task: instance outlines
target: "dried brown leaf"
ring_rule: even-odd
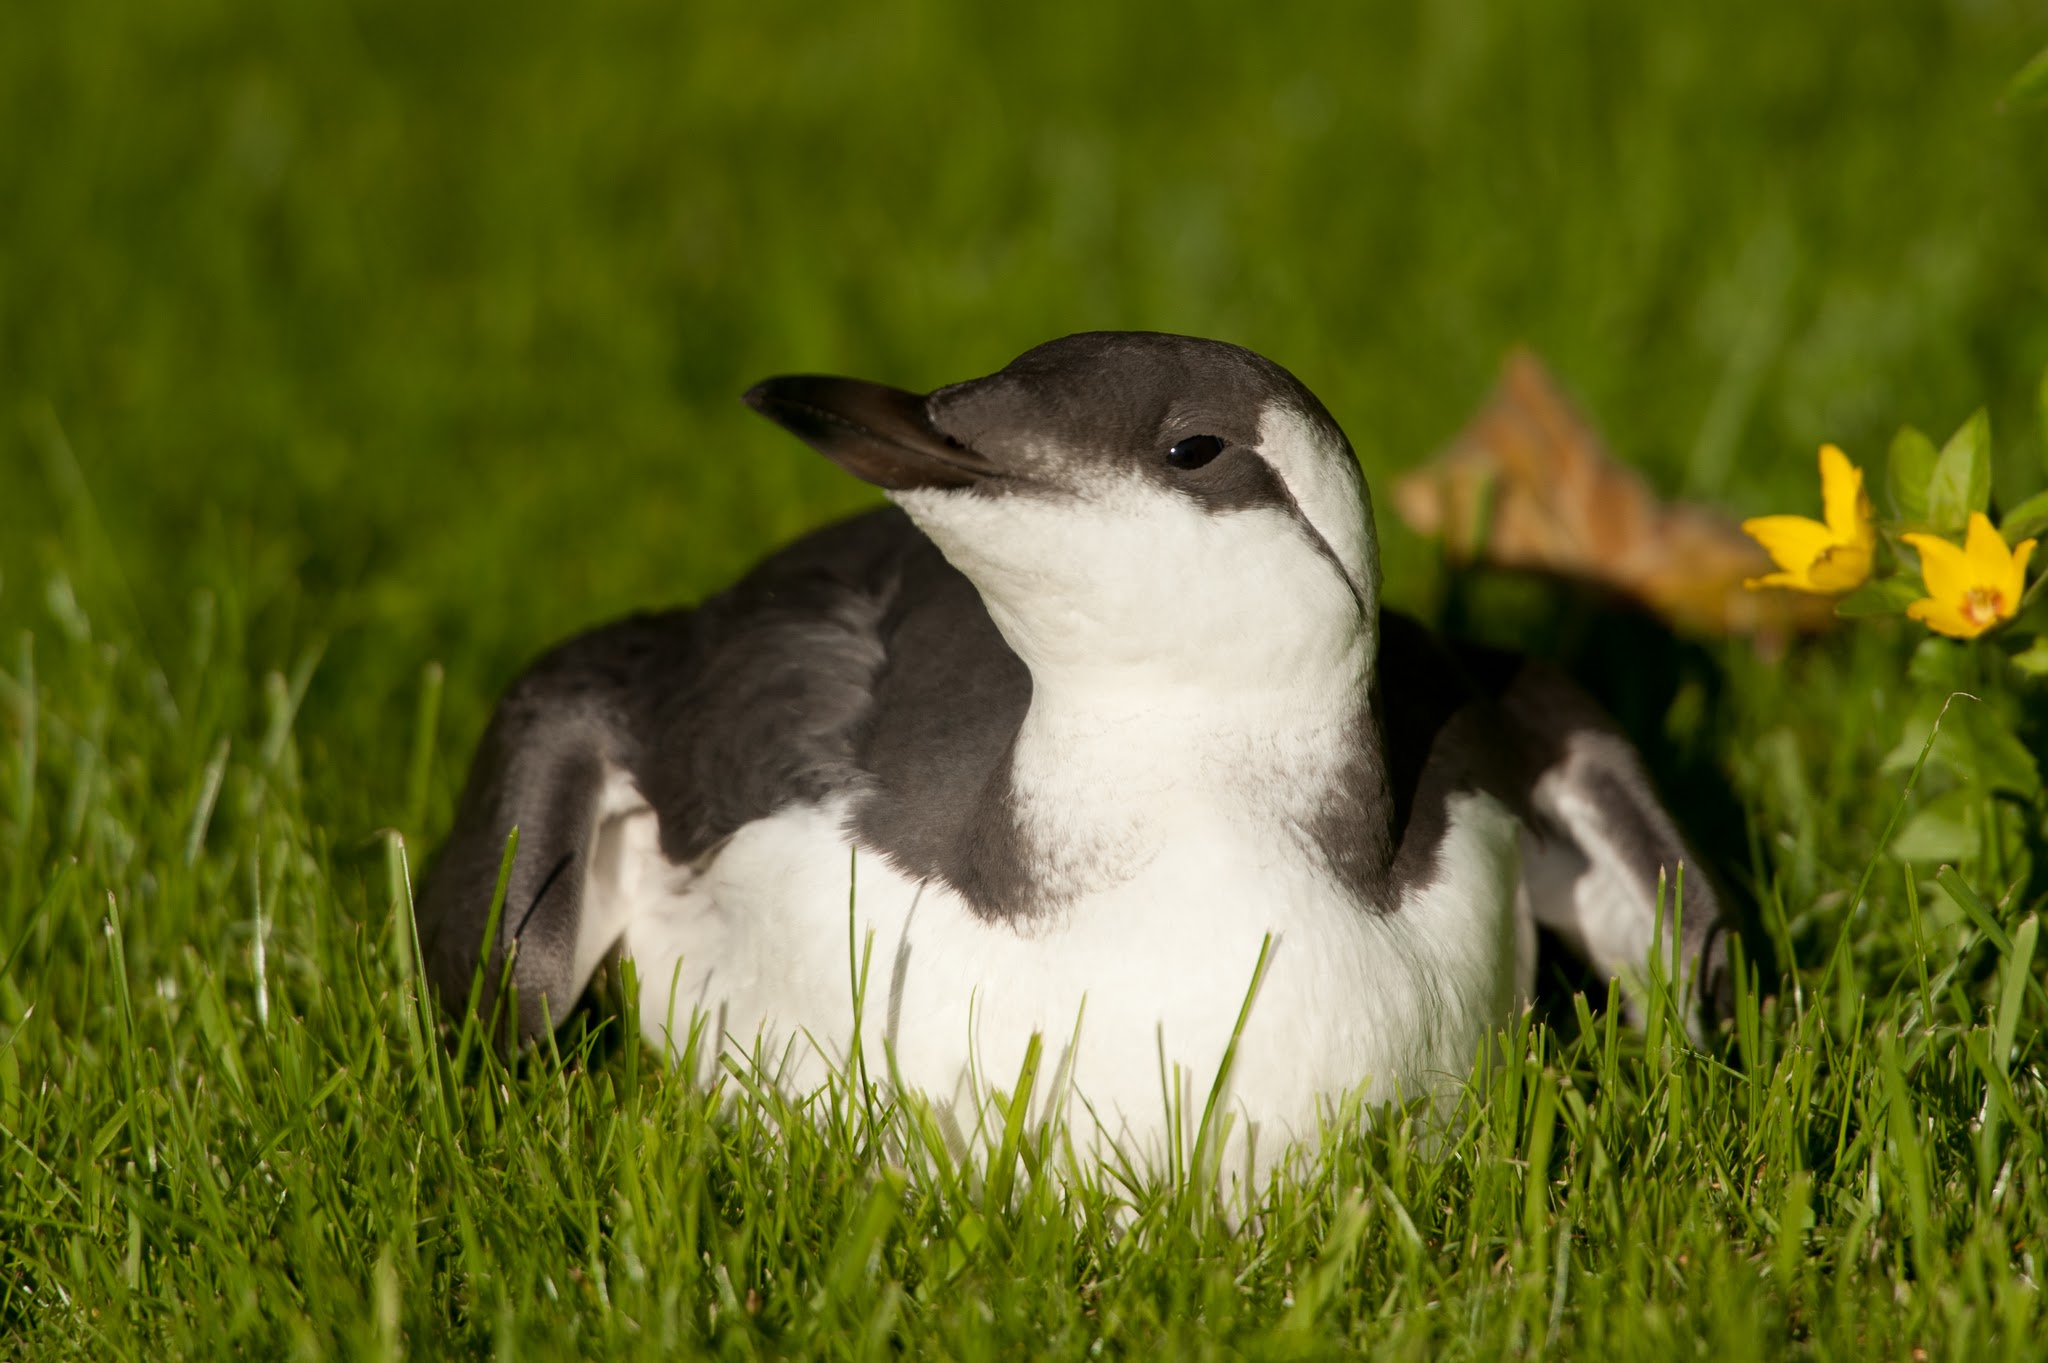
[[[1708,506],[1662,502],[1640,475],[1615,460],[1536,355],[1520,349],[1510,354],[1496,389],[1467,427],[1432,461],[1398,480],[1392,494],[1401,519],[1421,534],[1440,536],[1453,559],[1554,574],[1611,588],[1641,603],[1685,633],[1784,635],[1823,629],[1834,619],[1830,601],[1783,591],[1750,592],[1742,582],[1771,570],[1769,559],[1731,516]]]

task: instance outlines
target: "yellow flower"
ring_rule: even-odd
[[[1820,447],[1819,460],[1826,523],[1786,514],[1744,520],[1742,529],[1765,548],[1782,571],[1744,581],[1748,588],[1784,587],[1817,594],[1843,594],[1861,585],[1870,575],[1876,539],[1870,502],[1863,485],[1863,471],[1852,464],[1838,447],[1831,444]]]
[[[1901,537],[1919,551],[1926,598],[1909,603],[1906,613],[1936,631],[1955,638],[1973,638],[2016,614],[2024,589],[2026,565],[2037,541],[2029,538],[2010,551],[1985,514],[1972,512],[1962,549],[1937,536],[1913,533]]]

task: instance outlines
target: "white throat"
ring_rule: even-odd
[[[1291,848],[1296,858],[1314,852],[1304,835],[1339,780],[1366,716],[1371,644],[1362,630],[1317,674],[1273,678],[1269,687],[1220,693],[1192,685],[1164,692],[1110,689],[1091,673],[1065,677],[1056,669],[1034,668],[1034,695],[1013,750],[1011,781],[1019,830],[1053,900],[1076,898],[1126,882],[1177,846],[1244,838]]]

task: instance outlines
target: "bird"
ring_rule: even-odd
[[[706,1082],[725,1058],[802,1093],[859,1063],[936,1106],[955,1133],[979,1130],[989,1104],[1041,1053],[1051,1061],[1041,1108],[1115,1156],[1161,1168],[1196,1111],[1221,1113],[1247,1178],[1269,1173],[1348,1097],[1379,1104],[1455,1094],[1482,1047],[1530,995],[1538,924],[1645,1003],[1655,950],[1667,951],[1694,1025],[1726,991],[1728,917],[1629,739],[1558,667],[1439,639],[1414,619],[1385,608],[1370,495],[1351,445],[1322,402],[1273,360],[1226,342],[1150,332],[1089,332],[1037,345],[995,373],[921,394],[842,376],[786,375],[756,384],[743,401],[855,477],[884,490],[887,505],[803,535],[697,606],[633,615],[547,651],[506,692],[489,722],[417,910],[426,973],[447,1007],[501,1017],[510,1045],[532,1044],[566,1019],[607,961],[632,959],[641,1037]]]

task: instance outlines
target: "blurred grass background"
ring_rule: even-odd
[[[1326,398],[1380,480],[1434,450],[1484,392],[1507,345],[1533,343],[1657,487],[1755,512],[1811,503],[1813,447],[1832,438],[1872,465],[1901,420],[1943,431],[1987,400],[2002,435],[2001,488],[2031,490],[2044,473],[2029,393],[2048,356],[2048,120],[1999,112],[1996,95],[2048,28],[2027,4],[1382,4],[1247,11],[1241,6],[682,5],[613,0],[587,5],[72,1],[14,10],[0,61],[0,622],[34,623],[42,577],[61,565],[85,602],[120,602],[157,650],[175,651],[191,590],[218,566],[266,589],[275,666],[313,633],[332,638],[309,704],[314,731],[373,727],[373,703],[444,658],[460,716],[538,647],[580,623],[716,587],[772,543],[872,497],[740,408],[734,395],[765,373],[824,368],[920,388],[987,371],[1043,338],[1097,326],[1178,330],[1236,340],[1280,358]],[[1426,605],[1434,554],[1389,527],[1391,596]],[[102,532],[113,556],[75,552]]]
[[[1998,108],[1999,91],[2048,36],[2048,12],[2020,3],[1444,3],[1259,10],[1227,5],[713,5],[70,0],[8,7],[0,27],[0,944],[0,1127],[20,1134],[0,1170],[0,1354],[17,1328],[51,1354],[140,1355],[232,1334],[270,1352],[520,1338],[515,1307],[568,1354],[710,1292],[689,1260],[630,1285],[635,1215],[676,1215],[769,1314],[727,1306],[722,1348],[837,1348],[838,1317],[803,1304],[873,1179],[845,1150],[786,1153],[754,1124],[728,1129],[621,1058],[550,1106],[558,1073],[444,1093],[422,1051],[400,1054],[406,995],[376,829],[432,843],[493,695],[528,656],[582,624],[715,590],[775,543],[875,497],[740,407],[736,394],[763,374],[820,368],[921,388],[989,371],[1038,341],[1088,327],[1147,327],[1219,336],[1270,353],[1325,397],[1382,485],[1458,428],[1514,342],[1533,344],[1658,490],[1750,512],[1817,509],[1814,446],[1835,439],[1876,476],[1896,425],[1944,433],[1988,403],[2007,503],[2048,481],[2034,392],[2048,355],[2048,114]],[[1433,1351],[1439,1328],[1480,1353],[1560,1323],[1542,1258],[1493,1269],[1556,1236],[1595,1270],[1565,1327],[1653,1355],[1706,1320],[1728,1340],[2031,1343],[2032,1258],[2048,1222],[2035,990],[1930,896],[1925,941],[1913,873],[1889,866],[1855,898],[1905,776],[1880,764],[1948,672],[1903,676],[1915,629],[1874,625],[1783,661],[1601,636],[1623,716],[1741,894],[1766,903],[1770,944],[1808,971],[1796,1018],[1752,1008],[1737,1087],[1715,1057],[1543,1051],[1477,1106],[1481,1157],[1381,1140],[1271,1239],[1135,1240],[1026,1207],[1011,1228],[1036,1268],[977,1261],[981,1216],[948,1193],[905,1213],[884,1278],[847,1291],[870,1324],[911,1284],[921,1341],[1214,1346],[1185,1308],[1263,1340],[1360,1179],[1421,1177],[1425,1254],[1390,1231],[1336,1250],[1337,1328]],[[1530,1139],[1518,1083],[1571,1109],[1568,1193],[1514,1183]],[[2005,1075],[1983,1024],[2002,978],[2027,1002],[2004,1135],[1963,1052]],[[1435,552],[1382,515],[1391,600],[1431,613],[1447,598]],[[422,786],[410,764],[423,667],[447,665],[447,705]],[[546,1275],[569,1254],[615,1280],[627,1323]],[[1507,593],[1469,621],[1511,635],[1554,602]],[[444,1101],[457,1113],[443,1163],[407,1141]],[[1929,1121],[1926,1160],[1883,1132],[1916,1102]],[[688,1147],[690,1173],[642,1189],[636,1163]],[[1865,1001],[1908,1041],[1903,1059],[1868,1040]],[[1965,870],[1994,889],[2017,864],[1994,846]],[[594,1130],[606,1155],[589,1168],[559,1162]],[[2039,799],[1999,814],[2039,841]],[[1960,1265],[1938,1290],[1908,1291],[1913,1273]],[[1764,1253],[1798,1276],[1758,1286]],[[2039,706],[2001,694],[2003,722]]]

